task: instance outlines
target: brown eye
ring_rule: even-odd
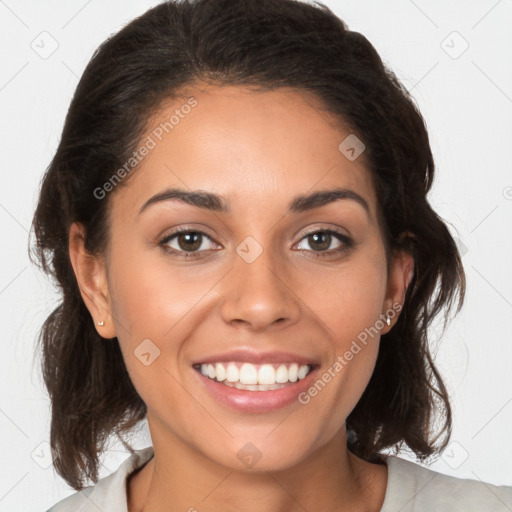
[[[159,244],[161,246],[167,251],[173,254],[186,257],[194,256],[200,256],[202,253],[207,252],[217,245],[209,236],[202,232],[188,229],[189,230],[180,230],[165,237]]]
[[[196,251],[201,245],[202,239],[202,235],[197,232],[188,232],[184,233],[177,234],[177,241],[178,245],[181,249],[185,251],[189,250],[192,251]]]
[[[325,232],[318,232],[307,236],[310,245],[313,249],[323,251],[328,250],[332,239],[331,235]]]
[[[317,231],[309,233],[299,242],[298,247],[299,250],[305,250],[313,253],[315,257],[330,256],[347,251],[353,246],[353,241],[347,236],[341,233],[331,230],[317,230]],[[299,246],[306,241],[310,249]],[[336,241],[337,244],[333,246]]]

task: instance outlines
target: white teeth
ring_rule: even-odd
[[[239,382],[242,384],[258,384],[258,373],[254,365],[248,363],[244,363],[240,368],[239,377]]]
[[[223,365],[219,363],[217,363],[215,367],[216,375],[217,380],[222,382],[222,381],[226,380],[226,371]]]
[[[265,391],[282,387],[283,384],[292,383],[303,379],[307,376],[311,369],[310,365],[300,365],[296,363],[275,365],[269,364],[255,365],[248,363],[240,363],[231,362],[227,363],[201,364],[200,369],[202,375],[232,387],[236,387],[240,389],[259,390]]]
[[[308,368],[306,365],[302,365],[299,367],[298,374],[298,379],[301,380],[305,378],[308,372]]]
[[[239,389],[253,391],[266,391],[278,389],[286,386],[282,384],[276,384],[268,385],[262,384],[250,385],[246,385],[239,383],[231,383],[225,382],[224,384],[230,387],[233,387]]]
[[[294,364],[292,364],[288,370],[288,377],[289,381],[294,382],[298,381],[297,380],[298,372],[298,366],[295,362]]]
[[[238,369],[235,364],[231,363],[230,363],[227,368],[226,373],[226,380],[229,382],[238,382],[239,380],[239,373]]]
[[[263,364],[260,368],[258,372],[258,383],[264,385],[271,385],[276,383],[275,375],[275,371],[272,365],[268,364]]]
[[[278,383],[283,383],[288,382],[288,370],[286,366],[284,365],[280,365],[276,372],[275,381]]]

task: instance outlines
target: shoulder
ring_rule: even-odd
[[[456,478],[431,470],[420,465],[395,456],[389,455],[385,457],[388,468],[388,481],[385,498],[381,512],[430,512],[442,511],[459,512],[510,512],[512,508],[512,487],[506,486],[498,486],[477,480]]]
[[[153,446],[134,451],[119,467],[115,472],[97,481],[96,485],[87,487],[73,494],[62,500],[49,509],[47,512],[98,512],[98,510],[103,510],[111,512],[128,512],[127,505],[126,481],[128,476],[135,470],[143,465],[153,457]]]

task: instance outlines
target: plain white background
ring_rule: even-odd
[[[438,172],[430,199],[435,209],[448,223],[461,248],[468,282],[466,305],[437,345],[437,362],[451,393],[454,416],[453,444],[429,467],[443,473],[512,486],[512,371],[512,269],[512,64],[512,2],[508,0],[453,1],[399,0],[388,1],[330,0],[325,2],[353,29],[365,35],[414,96],[427,122]],[[0,40],[2,51],[0,86],[1,183],[0,188],[0,318],[2,330],[0,368],[1,393],[0,398],[0,511],[43,511],[73,492],[54,471],[47,442],[49,438],[49,402],[42,384],[35,344],[38,329],[59,298],[45,277],[29,263],[27,250],[29,229],[42,175],[57,146],[68,105],[79,78],[94,50],[105,38],[158,2],[147,0],[114,0],[30,1],[0,0]],[[114,442],[105,456],[100,478],[114,471],[128,454]],[[135,448],[151,443],[146,430],[134,437]]]

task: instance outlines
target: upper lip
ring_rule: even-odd
[[[285,363],[297,363],[303,365],[311,364],[312,365],[316,364],[315,359],[287,352],[277,351],[270,351],[260,352],[241,349],[231,351],[204,357],[193,363],[193,365],[235,361],[251,363],[252,364],[261,364],[268,363],[272,364]]]

